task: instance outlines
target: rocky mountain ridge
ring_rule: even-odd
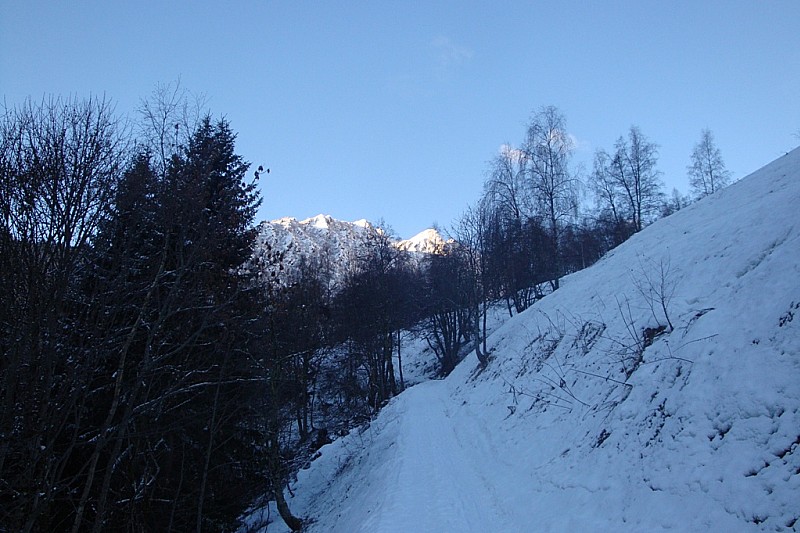
[[[359,257],[363,257],[379,238],[384,237],[384,230],[364,219],[349,222],[336,219],[329,215],[320,214],[303,220],[287,217],[262,222],[258,227],[255,251],[266,276],[284,285],[293,283],[301,277],[303,269],[310,268],[325,272],[331,289],[340,284],[347,272],[354,267]],[[436,229],[427,229],[409,239],[402,240],[389,238],[393,246],[401,251],[411,253],[417,260],[428,254],[442,253],[447,242]]]

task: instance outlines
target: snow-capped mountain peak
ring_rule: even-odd
[[[371,223],[365,219],[360,219],[353,222],[354,225],[367,229],[373,227]]]
[[[309,225],[319,229],[329,229],[333,218],[327,215],[320,214],[316,216],[302,221],[301,220],[300,224]]]
[[[434,254],[438,254],[442,253],[447,245],[453,242],[452,240],[446,241],[436,229],[429,228],[406,240],[399,241],[394,245],[400,250],[421,253]]]

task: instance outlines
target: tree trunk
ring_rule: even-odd
[[[386,335],[384,341],[384,355],[386,366],[386,376],[388,388],[384,400],[397,395],[397,383],[395,378],[393,362],[393,354],[394,348],[393,344],[394,334],[390,330]]]
[[[482,334],[483,352],[486,353],[488,352],[486,343],[487,335],[487,302],[485,296],[482,300],[483,313],[482,318]]]
[[[401,333],[399,329],[397,332],[397,346],[398,366],[400,382],[400,391],[403,391],[405,388],[404,378],[402,365],[401,348]]]
[[[276,486],[274,493],[277,509],[281,517],[289,528],[293,531],[299,531],[302,529],[303,521],[292,514],[285,499],[281,485],[280,484]]]
[[[476,354],[479,360],[481,367],[484,368],[488,365],[488,357],[483,351],[481,346],[482,340],[480,333],[480,314],[477,308],[474,314],[473,327],[474,345]]]
[[[196,519],[196,529],[197,533],[202,532],[202,526],[203,510],[207,485],[208,475],[213,447],[214,439],[216,430],[220,385],[217,384],[215,390],[212,411],[212,416],[208,426],[208,431],[209,435],[201,481],[199,492]],[[218,378],[222,380],[222,374]]]

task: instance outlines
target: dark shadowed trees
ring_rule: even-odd
[[[88,280],[86,324],[100,344],[107,368],[95,378],[93,407],[95,422],[85,431],[86,443],[76,443],[85,457],[78,480],[82,488],[71,529],[77,531],[89,527],[97,532],[125,522],[147,529],[157,527],[174,530],[227,529],[236,523],[244,505],[264,487],[265,458],[253,452],[253,439],[264,431],[257,424],[257,401],[264,392],[264,375],[257,364],[262,358],[258,317],[265,308],[248,272],[241,269],[252,253],[252,220],[259,200],[253,185],[245,182],[246,165],[234,151],[235,136],[225,121],[213,122],[207,117],[178,154],[173,155],[165,176],[150,167],[148,154],[139,155],[121,182],[115,211],[93,249],[95,275]]]
[[[426,271],[426,301],[425,337],[428,344],[438,358],[441,375],[447,376],[459,362],[462,348],[469,343],[475,324],[473,314],[477,309],[472,301],[476,273],[470,269],[469,258],[469,250],[455,244],[443,254],[430,256]]]
[[[204,119],[161,171],[146,148],[127,158],[126,140],[105,101],[51,100],[5,111],[0,132],[0,206],[1,328],[0,398],[0,529],[17,531],[224,530],[235,528],[244,509],[265,489],[280,467],[264,445],[274,432],[263,407],[282,401],[268,386],[275,363],[268,345],[264,294],[248,267],[254,234],[252,224],[259,199],[254,183],[246,179],[247,164],[234,152],[235,135],[226,122]]]
[[[487,332],[487,314],[489,303],[489,272],[487,259],[489,255],[489,226],[491,219],[491,208],[486,201],[479,201],[476,205],[468,208],[462,215],[455,228],[455,238],[470,275],[463,280],[467,283],[466,294],[471,316],[471,335],[474,349],[481,365],[485,367],[488,363],[488,356],[486,344]]]
[[[76,447],[87,425],[86,400],[83,391],[97,366],[90,351],[71,341],[81,335],[73,311],[77,297],[75,280],[86,274],[86,251],[108,213],[116,181],[125,159],[126,137],[107,100],[91,98],[87,100],[48,98],[38,104],[28,101],[18,108],[6,109],[0,125],[0,227],[0,350],[0,480],[0,528],[11,530],[62,529],[70,526],[69,516],[60,512],[60,502],[76,503],[74,489],[79,486],[72,468],[77,456]]]
[[[385,228],[367,229],[365,236],[367,245],[345,281],[334,302],[338,340],[346,344],[348,351],[345,388],[351,396],[363,396],[372,410],[376,410],[387,400],[399,392],[394,365],[394,355],[397,348],[397,332],[413,325],[420,317],[418,278],[408,256],[393,246],[389,231]]]

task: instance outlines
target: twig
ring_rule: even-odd
[[[632,384],[615,379],[608,376],[603,376],[589,372],[576,369],[572,368],[571,370],[579,373],[584,374],[608,381],[609,381],[626,386],[633,388]]]

